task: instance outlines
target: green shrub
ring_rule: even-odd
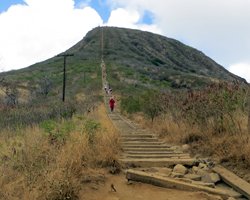
[[[135,113],[141,111],[141,107],[139,97],[128,96],[130,97],[122,98],[121,101],[121,110],[122,112],[126,112],[132,114],[130,113]]]
[[[145,92],[142,96],[142,110],[146,116],[150,118],[152,122],[153,122],[155,118],[161,114],[163,110],[162,107],[162,103],[161,96],[160,92],[152,90]]]
[[[86,132],[87,133],[89,138],[89,142],[92,144],[94,143],[96,134],[99,129],[101,128],[101,124],[100,123],[93,120],[86,120],[84,124],[84,128]]]
[[[71,121],[62,121],[61,123],[53,121],[54,120],[45,120],[47,121],[43,121],[40,125],[41,127],[45,132],[48,136],[51,144],[61,144],[65,142],[69,134],[74,130],[75,130],[75,124]]]

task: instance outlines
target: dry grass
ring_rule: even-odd
[[[73,124],[72,129],[64,136],[63,140],[53,138],[53,143],[50,135],[38,126],[28,128],[20,131],[19,136],[12,133],[2,133],[0,143],[0,199],[9,200],[26,200],[30,199],[49,200],[74,200],[78,199],[78,193],[85,185],[95,179],[95,181],[103,181],[103,177],[99,178],[98,172],[100,168],[109,166],[117,156],[119,149],[118,140],[118,136],[114,128],[105,113],[104,106],[101,106],[87,117],[81,116],[76,116],[71,120],[60,122],[56,129],[57,132],[64,131],[65,124]],[[91,135],[86,128],[88,121],[92,120],[90,125],[98,125],[98,128],[93,128],[94,131]]]
[[[205,128],[200,127],[196,126],[191,126],[180,118],[178,121],[174,120],[171,116],[167,115],[163,116],[157,118],[154,123],[151,123],[150,120],[143,118],[143,115],[138,114],[133,116],[133,119],[143,127],[151,129],[168,143],[180,145],[185,144],[189,144],[191,147],[191,152],[193,155],[202,156],[202,157],[207,156],[212,157],[218,162],[235,168],[239,171],[245,171],[244,174],[238,174],[250,181],[249,166],[250,168],[250,137],[247,132],[247,117],[241,113],[242,114],[236,113],[235,119],[238,131],[234,133],[223,132],[219,133],[215,132],[213,128],[211,128],[215,126],[209,124],[214,122],[207,119],[207,127]]]

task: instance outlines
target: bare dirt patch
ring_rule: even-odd
[[[222,200],[219,196],[212,195],[202,192],[192,192],[169,189],[158,187],[150,185],[137,182],[133,182],[129,184],[125,178],[125,175],[107,175],[106,182],[98,185],[89,184],[85,189],[80,192],[80,200],[132,200],[130,199],[137,200],[150,200],[154,199],[161,200],[178,200],[182,199],[189,200]],[[115,193],[111,188],[112,183],[117,191]]]

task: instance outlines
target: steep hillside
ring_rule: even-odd
[[[67,93],[74,96],[80,92],[84,91],[85,93],[94,92],[100,89],[101,79],[100,68],[101,54],[106,63],[109,76],[108,79],[113,86],[119,88],[124,88],[124,82],[126,86],[132,85],[141,88],[170,88],[180,88],[199,87],[214,81],[246,81],[234,75],[199,51],[176,40],[152,33],[129,29],[110,27],[97,27],[91,31],[78,43],[65,52],[70,53],[74,53],[74,57],[67,58]],[[53,83],[53,92],[51,95],[61,96],[60,90],[62,83],[63,58],[55,57],[21,70],[12,71],[0,74],[0,77],[5,77],[6,80],[17,84],[26,88],[32,89],[36,88],[38,83],[45,77],[49,78]]]
[[[234,75],[205,55],[203,53],[176,40],[155,34],[141,31],[121,28],[104,27],[102,28],[96,28],[87,34],[84,39],[69,50],[69,51],[77,53],[83,60],[98,58],[102,52],[101,47],[101,39],[103,36],[103,57],[108,66],[113,77],[120,81],[142,85],[162,87],[172,87],[176,88],[189,87],[198,87],[213,81],[244,81],[244,80]]]

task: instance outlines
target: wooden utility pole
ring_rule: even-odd
[[[66,58],[70,56],[74,56],[74,54],[59,54],[61,55],[57,55],[57,57],[63,57],[64,58],[64,62],[63,75],[63,89],[62,100],[64,103],[65,99],[65,95],[66,83]]]

